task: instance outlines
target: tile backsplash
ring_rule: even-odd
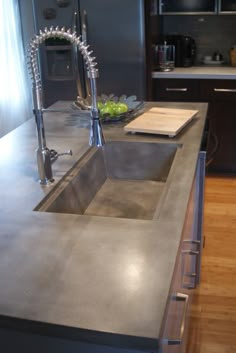
[[[219,51],[223,56],[225,63],[230,63],[230,48],[234,45],[236,45],[236,15],[216,15],[200,16],[184,15],[186,16],[178,15],[174,15],[170,16],[163,16],[163,34],[181,34],[188,35],[194,38],[196,42],[197,51],[196,64],[200,63],[204,56],[213,55],[214,52]]]

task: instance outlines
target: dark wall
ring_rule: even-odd
[[[170,16],[163,16],[163,24],[164,34],[170,33],[190,35],[195,39],[197,47],[197,58],[196,63],[200,63],[202,58],[206,55],[212,55],[216,51],[220,51],[223,55],[225,62],[229,64],[229,52],[232,45],[236,44],[236,15],[210,15],[206,16],[188,15],[180,16],[182,15],[174,15]]]

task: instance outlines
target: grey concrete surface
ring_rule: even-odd
[[[152,220],[137,220],[120,218],[38,212],[32,210],[55,188],[42,186],[37,181],[37,167],[35,159],[35,151],[37,144],[34,121],[30,120],[0,140],[0,225],[0,326],[44,334],[50,334],[97,343],[133,348],[139,347],[156,349],[161,325],[172,277],[186,211],[188,199],[195,171],[208,104],[200,103],[156,103],[153,105],[194,109],[200,110],[193,121],[174,138],[169,138],[140,134],[132,135],[124,133],[122,124],[103,125],[106,141],[116,140],[178,143],[183,145],[178,151],[166,182],[168,186],[158,217]],[[52,166],[56,184],[88,149],[88,124],[86,115],[80,116],[58,113],[44,115],[48,147],[62,152],[70,147],[74,152],[72,157],[62,157]],[[64,107],[69,103],[59,102],[57,107]]]
[[[176,154],[178,148],[178,144],[171,143],[154,143],[119,141],[108,141],[102,148],[98,149],[96,147],[92,148],[60,182],[56,188],[55,192],[45,198],[36,210],[53,212],[94,215],[100,216],[142,219],[152,219],[165,188],[167,178]]]

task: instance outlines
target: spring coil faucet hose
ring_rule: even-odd
[[[89,145],[99,147],[104,144],[104,139],[101,125],[99,117],[99,113],[97,105],[97,94],[96,79],[99,74],[97,67],[96,58],[90,55],[94,52],[89,50],[89,45],[81,40],[81,36],[77,36],[76,32],[71,32],[71,29],[66,30],[65,27],[60,28],[58,27],[50,27],[50,29],[45,28],[44,31],[40,30],[39,35],[35,35],[30,42],[29,49],[29,63],[32,76],[33,86],[32,88],[33,92],[34,112],[36,123],[38,139],[37,159],[38,165],[39,176],[41,184],[50,184],[53,180],[51,166],[52,163],[49,149],[47,148],[43,120],[43,105],[42,84],[38,61],[38,55],[37,55],[39,46],[47,39],[56,37],[68,40],[73,45],[77,46],[83,56],[87,69],[88,76],[90,80],[91,90],[91,98],[92,98],[90,114],[91,114],[91,123]]]

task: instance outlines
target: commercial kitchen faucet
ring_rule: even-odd
[[[86,64],[88,77],[89,77],[91,89],[91,103],[90,114],[91,118],[89,145],[98,147],[104,145],[104,140],[97,103],[97,94],[96,79],[98,75],[97,63],[95,61],[96,58],[91,56],[92,51],[88,51],[89,46],[77,36],[76,32],[71,33],[70,29],[66,30],[63,26],[62,28],[56,27],[50,27],[50,29],[45,28],[44,31],[40,30],[39,35],[35,35],[30,42],[29,52],[30,66],[32,74],[33,86],[32,88],[33,92],[33,100],[34,108],[33,110],[35,117],[38,141],[37,156],[37,160],[40,183],[44,185],[50,184],[54,181],[52,171],[52,163],[61,155],[72,154],[71,149],[67,152],[60,154],[53,150],[47,149],[46,141],[43,117],[43,113],[46,109],[43,109],[43,101],[42,84],[38,61],[38,47],[47,39],[57,37],[68,40],[71,44],[77,46],[82,54]]]

